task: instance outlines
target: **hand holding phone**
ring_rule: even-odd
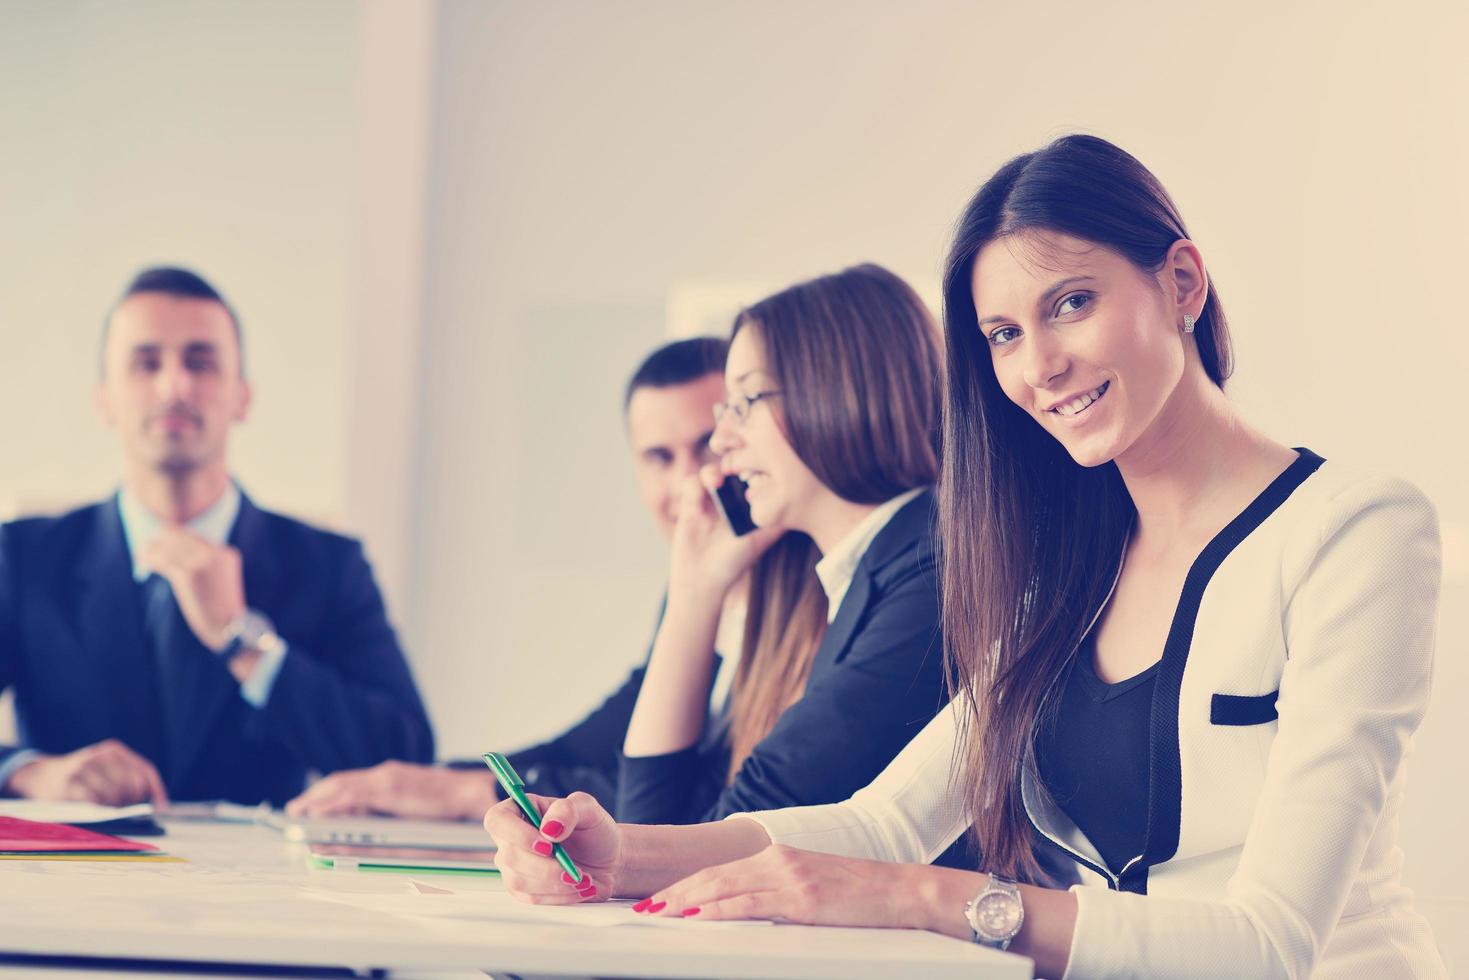
[[[730,589],[784,531],[780,528],[757,527],[741,498],[729,498],[735,487],[725,491],[725,498],[734,501],[727,507],[717,494],[721,488],[739,480],[725,476],[715,464],[707,464],[698,475],[685,480],[680,492],[679,509],[670,552],[669,602],[679,608],[690,602],[705,613],[722,603]]]

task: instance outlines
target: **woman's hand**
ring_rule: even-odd
[[[539,832],[526,820],[515,800],[504,800],[487,811],[483,825],[497,844],[496,865],[500,869],[502,882],[515,899],[534,904],[573,904],[589,900],[604,900],[615,895],[621,868],[622,842],[618,825],[593,797],[580,791],[560,800],[529,794],[530,801],[542,812],[542,824]],[[584,876],[581,883],[574,883],[552,855],[551,843],[561,843]]]
[[[665,916],[696,917],[701,920],[738,919],[775,919],[809,925],[868,927],[929,928],[914,887],[904,879],[916,872],[930,871],[927,867],[849,858],[773,845],[748,858],[700,871],[634,905],[634,911]]]
[[[635,912],[703,920],[766,919],[821,926],[909,928],[927,930],[966,940],[973,938],[963,908],[985,887],[990,877],[985,873],[916,864],[879,862],[807,851],[774,844],[748,857],[702,870],[652,894],[632,907]],[[1033,959],[1037,977],[1059,977],[1066,973],[1077,916],[1077,898],[1069,891],[1021,885],[1025,921],[1009,951]],[[754,824],[739,819],[720,822],[726,825]]]
[[[672,545],[670,572],[670,603],[687,599],[718,605],[732,586],[785,531],[781,528],[759,528],[743,536],[735,536],[709,496],[722,483],[724,476],[717,465],[709,464],[702,468],[699,475],[685,480],[680,492],[678,514]]]
[[[760,529],[741,537],[735,536],[715,508],[704,486],[719,479],[718,467],[706,466],[699,477],[689,477],[680,487],[666,607],[623,744],[624,754],[633,757],[655,756],[685,750],[697,742],[707,720],[718,630],[728,592],[749,566],[784,532],[780,529]]]

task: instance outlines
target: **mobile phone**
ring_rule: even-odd
[[[541,815],[526,794],[523,781],[505,756],[497,752],[484,753],[482,758],[493,773],[507,797],[515,801],[526,819],[539,831],[541,825]],[[584,877],[560,843],[552,843],[552,855],[575,883],[579,885]]]
[[[733,533],[738,537],[747,534],[756,529],[745,494],[745,483],[736,475],[729,475],[711,495]]]

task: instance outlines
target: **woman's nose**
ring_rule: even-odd
[[[731,412],[727,411],[717,420],[709,441],[710,448],[716,455],[723,455],[740,444],[739,430]]]
[[[1059,343],[1046,336],[1044,331],[1037,331],[1027,338],[1023,371],[1023,379],[1028,386],[1034,389],[1045,389],[1050,387],[1056,379],[1065,374],[1069,364],[1069,359]]]

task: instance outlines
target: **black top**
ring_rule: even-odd
[[[726,780],[730,748],[718,727],[692,748],[663,755],[623,759],[617,809],[618,820],[642,823],[690,823],[720,819],[733,813],[842,801],[870,782],[931,719],[946,700],[934,551],[934,497],[927,489],[903,506],[876,536],[859,563],[848,590],[815,655],[806,690],[747,758],[731,783]]]
[[[245,702],[225,663],[185,628],[171,631],[166,651],[153,649],[146,638],[143,609],[115,498],[59,517],[27,519],[0,527],[0,691],[13,687],[21,745],[57,755],[113,737],[156,764],[172,799],[284,803],[303,790],[306,772],[367,767],[392,758],[427,763],[434,753],[430,724],[360,543],[258,508],[244,495],[229,541],[242,555],[245,597],[269,617],[290,648],[264,707]],[[16,748],[0,746],[0,760]]]
[[[1153,683],[1147,745],[1148,780],[1146,822],[1142,855],[1115,884],[1119,890],[1146,895],[1150,867],[1168,862],[1175,856],[1179,842],[1182,812],[1182,766],[1179,739],[1180,694],[1199,610],[1210,579],[1233,550],[1288,500],[1291,496],[1325,461],[1307,448],[1297,447],[1298,457],[1205,546],[1190,567],[1174,612]],[[1039,839],[1044,840],[1044,832],[1035,827]]]
[[[1118,875],[1129,862],[1143,853],[1146,838],[1149,795],[1149,732],[1157,663],[1133,677],[1107,685],[1095,674],[1095,644],[1089,637],[1078,650],[1052,722],[1043,725],[1035,747],[1042,782],[1055,801],[1099,851],[1109,869]]]

